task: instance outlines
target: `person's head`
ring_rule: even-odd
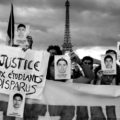
[[[93,58],[89,56],[85,56],[84,58],[83,56],[82,63],[85,65],[87,65],[91,68],[89,69],[93,69]]]
[[[97,80],[101,79],[101,84],[104,85],[110,85],[113,81],[113,80],[115,77],[115,75],[105,75],[101,69],[101,66],[99,66],[95,68],[95,79],[94,84],[96,84]]]
[[[113,57],[110,55],[106,55],[104,59],[104,61],[106,68],[110,69],[111,67],[112,69],[113,61]]]
[[[19,24],[17,27],[18,36],[21,38],[23,38],[26,30],[26,26],[23,24]]]
[[[23,96],[19,93],[17,93],[13,95],[13,107],[17,109],[18,107],[19,109],[23,100]]]
[[[54,65],[54,56],[50,56],[48,64],[47,74],[46,78],[52,80],[56,79],[55,78],[55,74]]]
[[[115,79],[115,75],[103,75],[102,77],[101,84],[106,85],[110,85],[113,81]]]
[[[117,54],[115,50],[109,49],[106,51],[106,54],[111,54],[115,55],[116,60],[117,58]]]
[[[27,36],[26,39],[27,37],[27,44],[28,42],[27,47],[30,49],[32,49],[33,40],[31,36]]]
[[[71,78],[73,79],[78,78],[83,75],[81,71],[81,69],[78,63],[72,61],[71,64]]]
[[[68,66],[68,63],[66,59],[62,58],[60,58],[59,60],[58,58],[57,64],[56,62],[57,68],[59,73],[65,73]]]
[[[52,46],[54,45],[50,45],[47,50],[50,54],[50,55],[54,56],[52,55],[62,55],[62,52],[59,46],[57,45]]]

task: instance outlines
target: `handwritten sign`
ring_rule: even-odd
[[[41,94],[45,84],[47,69],[48,61],[49,57],[49,53],[48,53],[45,51],[37,51],[29,50],[25,52],[20,49],[22,48],[17,48],[9,47],[3,46],[5,47],[0,46],[0,92],[8,94],[11,91],[17,90],[18,91],[22,91],[26,93],[27,97],[32,97],[38,99],[40,98],[38,96]]]

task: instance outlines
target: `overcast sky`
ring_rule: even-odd
[[[120,0],[69,0],[71,5],[70,8],[70,23],[71,41],[74,47],[72,48],[74,49],[78,48],[83,50],[87,50],[91,49],[96,50],[103,51],[110,47],[115,48],[117,43],[120,39]],[[35,49],[46,49],[49,45],[54,44],[52,45],[57,44],[61,46],[63,43],[64,38],[65,14],[65,1],[67,0],[0,0],[0,43],[5,43],[6,35],[7,28],[10,11],[10,1],[13,1],[14,9],[15,22],[18,23],[22,23],[30,25],[31,30],[31,34],[33,38],[34,42],[33,47]]]

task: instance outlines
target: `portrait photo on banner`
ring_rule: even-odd
[[[71,61],[69,56],[65,55],[58,55],[60,56],[56,55],[55,58],[54,67],[55,65],[55,79],[59,80],[64,79],[70,79],[71,77]]]
[[[12,44],[16,45],[20,45],[21,46],[26,45],[27,39],[26,37],[29,35],[30,31],[30,26],[28,25],[26,25],[22,23],[18,24],[15,24],[15,31],[14,35],[15,35],[14,39],[14,43]]]
[[[7,116],[11,116],[23,118],[24,109],[25,101],[25,93],[24,92],[20,92],[16,91],[18,92],[11,92],[9,96],[8,106],[7,111]]]
[[[103,74],[110,75],[115,75],[116,73],[116,62],[115,55],[111,54],[106,54],[108,55],[101,55],[101,63]]]

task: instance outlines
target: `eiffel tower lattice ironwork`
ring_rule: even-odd
[[[63,53],[72,51],[71,37],[70,34],[70,21],[69,16],[70,18],[69,13],[70,2],[67,0],[66,0],[65,4],[66,8],[66,13],[65,26],[65,31],[64,38],[64,42],[62,46],[63,50],[62,48]]]

